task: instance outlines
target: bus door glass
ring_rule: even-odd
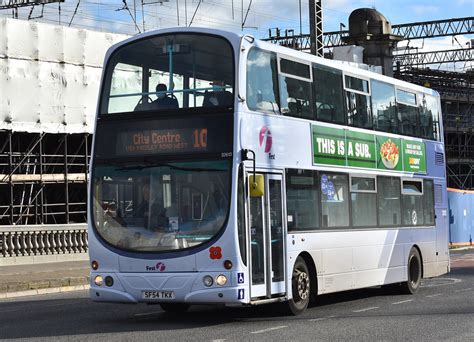
[[[264,297],[271,297],[275,295],[285,293],[285,277],[284,272],[285,268],[284,255],[285,248],[284,243],[284,235],[285,229],[283,217],[283,200],[282,175],[265,174],[263,178],[264,186],[264,192],[262,196],[249,195],[248,200],[250,240],[251,276],[251,298]]]

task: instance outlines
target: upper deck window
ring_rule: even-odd
[[[370,102],[370,96],[369,83],[367,80],[347,75],[346,74],[344,79],[345,83],[346,96],[347,108],[347,121],[349,125],[364,128],[372,128],[372,122]]]
[[[440,112],[437,98],[433,96],[423,94],[420,95],[421,99],[419,106],[420,133],[420,137],[427,139],[435,140],[439,140],[439,120]]]
[[[277,60],[276,53],[263,50],[256,48],[252,48],[249,52],[247,62],[247,104],[250,109],[263,112],[279,114],[279,111]]]
[[[419,136],[418,119],[418,109],[417,104],[416,93],[406,91],[399,89],[396,90],[397,98],[397,104],[398,114],[401,119],[401,133],[405,135],[414,136]]]
[[[315,109],[318,120],[341,124],[345,124],[345,112],[343,88],[342,72],[340,70],[317,64],[313,64],[313,79],[314,77],[313,88]]]
[[[139,111],[172,111],[185,108],[222,106],[229,107],[233,106],[234,100],[234,62],[232,47],[225,39],[215,36],[200,34],[185,34],[181,33],[155,36],[141,39],[125,45],[114,52],[107,65],[102,94],[100,113],[103,114]]]
[[[280,72],[279,77],[279,81],[281,113],[285,115],[306,118],[312,118],[311,89],[311,84],[312,82],[310,65],[291,60],[284,58],[279,58],[279,65]]]
[[[395,133],[399,133],[400,120],[397,114],[395,89],[394,85],[379,81],[373,80],[371,81],[372,101],[372,109],[374,129],[381,131]]]

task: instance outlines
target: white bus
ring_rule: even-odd
[[[251,36],[204,28],[181,28],[156,31],[136,36],[114,46],[107,52],[98,108],[91,167],[89,226],[89,248],[91,263],[91,298],[97,302],[159,303],[165,311],[183,311],[193,304],[253,305],[284,301],[291,314],[301,313],[316,295],[395,283],[402,292],[416,293],[423,277],[433,277],[449,272],[447,204],[444,149],[439,95],[435,91],[344,64],[256,40]]]

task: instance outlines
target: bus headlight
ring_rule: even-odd
[[[216,277],[216,283],[221,286],[223,286],[227,283],[227,279],[226,276],[222,275],[220,275]]]
[[[209,275],[207,275],[203,277],[203,282],[206,287],[209,287],[213,285],[213,278]]]
[[[95,285],[100,286],[102,286],[103,282],[103,280],[102,276],[98,275],[96,277],[95,275],[94,281]]]

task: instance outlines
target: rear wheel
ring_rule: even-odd
[[[171,313],[181,313],[185,312],[189,309],[190,305],[182,303],[160,303],[161,308],[165,311]]]
[[[311,286],[310,275],[309,270],[303,258],[298,257],[295,263],[292,276],[292,299],[287,302],[288,310],[292,315],[298,315],[305,311],[308,305],[310,300]]]
[[[421,284],[422,274],[422,266],[421,257],[419,252],[417,248],[412,247],[409,254],[407,268],[407,282],[402,283],[402,292],[408,294],[414,294],[418,291]]]

